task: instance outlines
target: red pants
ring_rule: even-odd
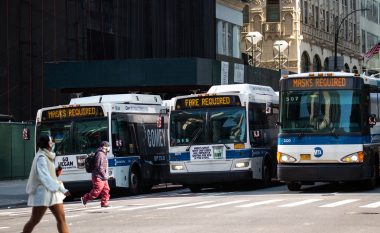
[[[83,196],[84,201],[87,202],[96,198],[99,196],[100,196],[101,200],[101,206],[103,206],[107,205],[110,197],[109,193],[110,189],[108,184],[108,180],[101,180],[100,178],[96,177],[92,177],[92,181],[93,187],[91,191]]]

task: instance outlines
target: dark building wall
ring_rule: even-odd
[[[215,59],[215,0],[1,0],[0,6],[0,114],[9,114],[14,116],[17,121],[34,120],[37,109],[44,107],[67,103],[70,96],[66,94],[61,94],[59,90],[49,89],[44,86],[45,81],[44,66],[45,62],[81,60],[120,59],[137,58],[163,58],[194,57]]]

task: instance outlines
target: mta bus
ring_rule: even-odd
[[[212,86],[207,93],[174,97],[170,105],[169,118],[169,155],[170,173],[172,182],[183,184],[193,192],[199,192],[204,187],[238,182],[245,183],[259,180],[264,185],[269,185],[271,181],[276,175],[276,162],[277,130],[275,124],[278,120],[278,96],[271,87],[247,84],[235,84]]]
[[[133,195],[145,190],[149,190],[153,185],[165,182],[168,177],[168,164],[167,155],[168,151],[167,128],[167,108],[161,105],[162,101],[160,95],[126,94],[116,94],[85,97],[71,99],[70,104],[40,109],[37,114],[36,123],[36,138],[43,133],[47,133],[53,137],[55,143],[56,165],[63,168],[61,179],[70,191],[77,191],[91,188],[91,174],[85,172],[84,161],[88,154],[96,151],[102,141],[109,141],[111,145],[111,150],[108,154],[110,186],[128,188]]]
[[[376,127],[376,122],[379,118],[380,98],[379,92],[380,80],[363,75],[340,72],[317,72],[315,73],[304,73],[285,76],[280,79],[280,114],[278,144],[278,179],[287,183],[288,189],[292,191],[300,190],[303,184],[312,184],[316,182],[334,182],[355,181],[364,187],[373,188],[379,176],[380,127]]]

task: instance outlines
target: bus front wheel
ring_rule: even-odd
[[[287,187],[289,191],[299,191],[301,188],[301,184],[296,182],[291,182],[287,184]]]
[[[140,191],[140,176],[137,170],[135,169],[133,169],[130,174],[129,186],[129,190],[132,195],[135,195],[139,193]]]

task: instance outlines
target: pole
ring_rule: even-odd
[[[338,21],[339,17],[337,15],[335,18],[335,32],[334,49],[334,71],[337,71],[337,48],[339,36],[339,31],[341,26],[346,18],[352,14],[358,11],[365,11],[369,10],[368,8],[364,8],[362,9],[358,9],[351,12],[344,17],[338,25]]]

